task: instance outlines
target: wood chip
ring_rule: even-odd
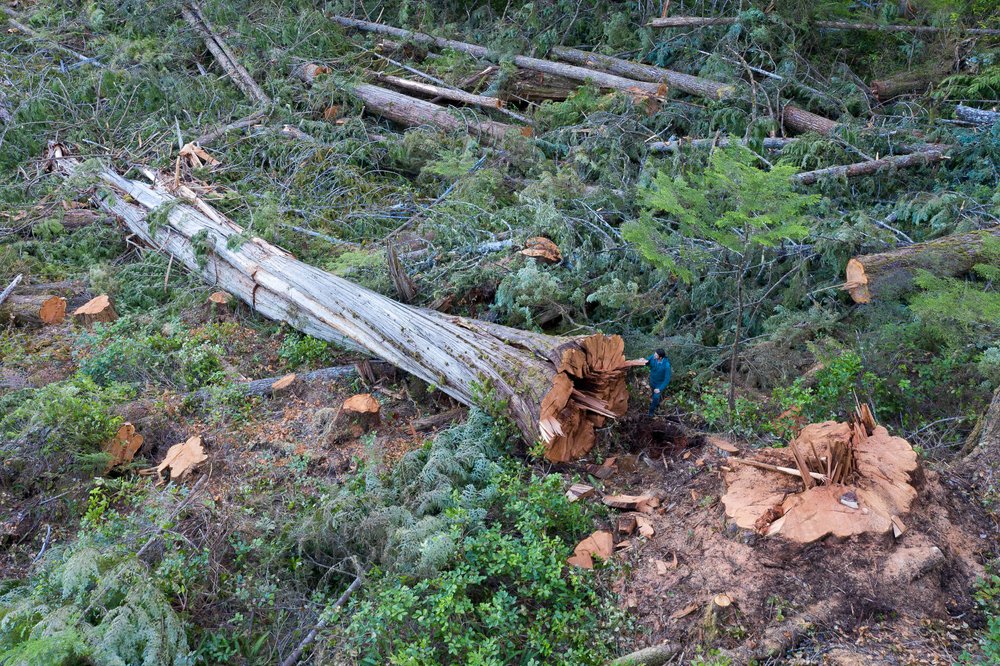
[[[892,516],[891,520],[893,535],[895,538],[899,538],[906,532],[908,528],[898,516]]]
[[[653,561],[656,568],[657,574],[662,575],[666,575],[668,572],[668,565],[665,561],[657,559]]]
[[[638,526],[639,534],[647,538],[654,536],[655,530],[650,519],[642,515],[635,516],[635,521]]]
[[[594,495],[596,491],[593,486],[585,484],[573,484],[565,494],[570,502],[574,502],[578,500],[588,498]]]
[[[628,514],[620,516],[617,522],[617,528],[620,533],[625,535],[629,535],[633,534],[637,526],[637,517],[633,514]]]
[[[705,441],[709,444],[727,453],[739,453],[739,449],[727,440],[717,436],[707,436]]]
[[[637,506],[641,503],[648,505],[648,502],[654,498],[650,495],[610,495],[604,497],[602,501],[606,505],[610,507],[625,510],[636,510]]]
[[[290,373],[280,378],[273,383],[272,382],[271,388],[273,392],[278,392],[288,387],[295,382],[297,377],[296,373]]]
[[[611,532],[600,530],[594,533],[579,543],[574,550],[574,555],[567,559],[567,563],[573,566],[589,569],[594,567],[593,557],[597,557],[603,560],[610,560],[614,554],[613,537]]]
[[[107,469],[127,464],[133,460],[135,454],[141,446],[144,440],[143,436],[137,433],[133,424],[126,422],[119,429],[115,436],[103,445],[102,450],[111,456]]]
[[[695,612],[700,605],[696,603],[692,603],[677,611],[670,615],[670,619],[675,620],[680,619],[689,615]]]

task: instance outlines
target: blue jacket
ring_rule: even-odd
[[[670,382],[672,374],[671,365],[666,357],[656,361],[655,354],[648,357],[650,371],[650,375],[649,379],[651,388],[656,389],[664,390]]]

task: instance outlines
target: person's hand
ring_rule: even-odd
[[[661,392],[660,389],[654,389],[654,394],[659,394]]]
[[[648,365],[649,363],[649,359],[647,358],[645,359],[643,359],[643,365]]]

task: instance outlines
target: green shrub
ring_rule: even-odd
[[[612,603],[601,595],[591,573],[567,568],[565,562],[575,543],[592,525],[584,507],[564,498],[561,477],[536,478],[515,465],[507,466],[494,461],[506,441],[486,414],[474,409],[466,424],[446,431],[422,449],[407,454],[384,479],[372,469],[352,487],[345,488],[324,503],[316,515],[302,528],[302,546],[307,560],[333,563],[351,559],[372,570],[365,586],[366,594],[351,605],[349,622],[339,630],[361,664],[435,664],[448,663],[493,664],[545,662],[557,659],[566,664],[602,663],[610,652],[612,631],[619,619]]]
[[[9,439],[38,439],[42,445],[42,453],[70,451],[80,453],[95,449],[115,432],[120,424],[120,419],[112,415],[112,407],[130,394],[121,386],[100,387],[89,377],[78,375],[68,380],[51,384],[41,388],[27,391],[21,396],[21,400],[0,421],[0,431]]]
[[[169,325],[159,332],[150,332],[134,318],[123,317],[112,324],[97,326],[92,331],[81,336],[79,353],[80,373],[89,377],[99,384],[125,383],[141,386],[152,383],[162,384],[192,391],[207,385],[218,384],[226,378],[222,361],[223,350],[220,346],[191,336],[188,330]]]
[[[313,366],[329,358],[330,346],[327,342],[310,336],[291,331],[285,335],[277,353],[289,370],[296,370],[305,365]]]

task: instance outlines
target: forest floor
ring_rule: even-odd
[[[649,538],[619,530],[620,510],[605,510],[593,528],[612,530],[616,544],[612,588],[621,609],[634,620],[634,645],[667,643],[679,646],[678,664],[722,654],[739,663],[846,664],[951,664],[973,643],[983,621],[973,600],[974,587],[994,549],[999,517],[970,496],[962,479],[925,461],[915,480],[919,495],[902,538],[885,535],[826,540],[804,545],[743,530],[727,520],[719,498],[726,491],[722,476],[728,453],[716,445],[721,436],[698,432],[698,415],[684,414],[667,396],[657,417],[646,417],[641,397],[618,426],[602,431],[596,455],[604,464],[536,465],[538,473],[563,475],[567,489],[573,482],[593,483],[598,493],[581,501],[599,506],[602,495],[655,495],[660,504],[647,515],[655,532]],[[146,437],[141,459],[155,464],[172,444],[201,433],[210,457],[197,474],[207,479],[203,493],[212,510],[191,512],[174,529],[218,547],[250,517],[275,510],[293,490],[310,495],[310,481],[346,483],[361,465],[392,462],[424,445],[433,432],[416,432],[412,422],[428,413],[445,412],[457,405],[444,394],[412,396],[413,385],[387,366],[377,366],[374,386],[357,377],[300,383],[292,392],[259,400],[246,418],[220,420],[212,408],[192,410],[178,391],[150,392],[118,407],[118,414]],[[87,484],[79,484],[59,497],[37,495],[3,497],[7,518],[1,537],[8,546],[0,563],[0,578],[22,577],[31,570],[21,555],[73,537],[74,523],[39,525],[40,506],[59,499],[69,507],[86,500]],[[216,310],[206,306],[192,312],[185,324],[196,337],[202,329],[225,327],[227,370],[241,376],[277,374],[281,366],[276,338],[251,326],[245,306]],[[26,355],[0,369],[0,385],[9,390],[65,380],[76,370],[72,352],[78,333],[70,322],[22,334]],[[332,437],[329,427],[331,416],[347,396],[370,391],[382,404],[381,422],[372,437]],[[733,599],[733,610],[716,623],[706,613],[717,593]],[[637,376],[631,381],[633,397],[645,394]],[[749,445],[730,439],[729,443],[745,450]],[[709,655],[701,651],[708,642],[715,646]]]

